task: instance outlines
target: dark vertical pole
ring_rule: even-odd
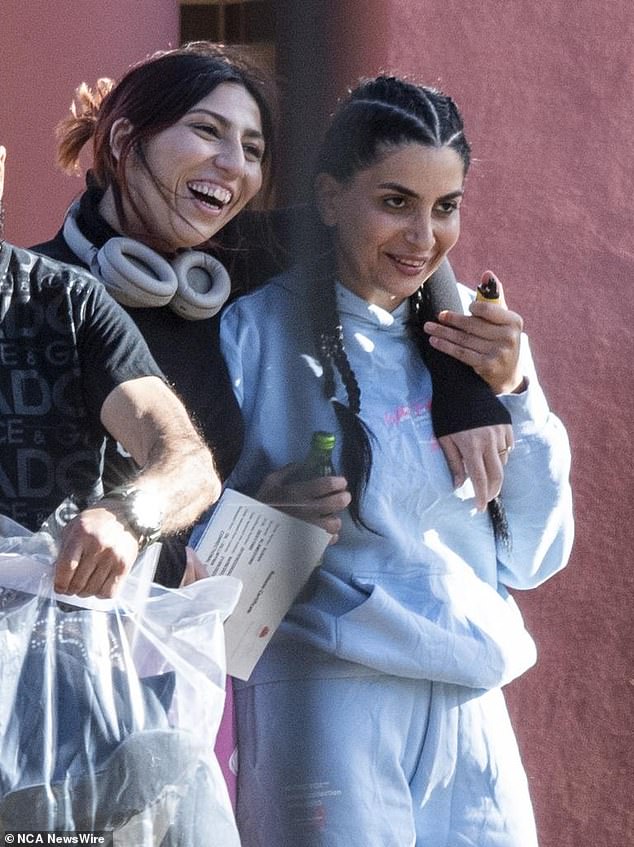
[[[297,202],[307,198],[314,157],[325,125],[339,97],[359,76],[376,74],[382,67],[389,44],[385,34],[389,25],[389,4],[381,0],[275,0],[277,69],[281,79],[282,96],[281,147],[277,197],[280,204]]]
[[[332,86],[326,48],[324,25],[324,8],[329,4],[316,0],[276,0],[276,45],[277,67],[281,89],[280,166],[278,170],[277,197],[280,204],[285,205],[306,199],[309,188],[309,180],[314,154],[329,107],[327,92]]]

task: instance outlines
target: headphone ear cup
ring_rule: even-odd
[[[99,275],[113,297],[122,304],[131,307],[156,307],[168,304],[178,288],[177,276],[169,262],[147,246],[132,239],[122,237],[109,239],[98,252],[96,258],[99,269]]]
[[[178,289],[170,304],[171,308],[181,317],[191,320],[199,320],[212,317],[220,310],[230,295],[231,285],[229,274],[220,261],[210,255],[198,251],[188,250],[179,255],[171,264],[178,279]]]
[[[221,262],[205,253],[186,249],[171,263],[145,245],[133,239],[122,237],[110,238],[99,250],[82,234],[76,222],[79,204],[75,203],[69,210],[64,223],[63,235],[70,248],[89,266],[92,273],[100,279],[111,295],[120,303],[129,307],[161,307],[169,304],[178,315],[189,320],[200,320],[214,316],[230,296],[231,285],[229,275]]]

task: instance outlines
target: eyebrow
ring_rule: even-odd
[[[205,114],[217,120],[223,127],[227,128],[231,126],[232,122],[224,116],[211,110],[203,108],[193,108],[185,114],[189,115],[200,114]],[[253,128],[247,128],[244,133],[250,137],[264,140],[264,136],[262,132]]]
[[[383,189],[389,189],[413,198],[418,198],[419,196],[416,192],[398,183],[390,182],[387,182],[379,184],[378,188]],[[460,189],[442,196],[440,200],[448,200],[463,196],[464,194],[464,190]]]

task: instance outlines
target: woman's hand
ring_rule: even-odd
[[[298,465],[290,464],[267,475],[256,495],[257,499],[288,514],[325,529],[332,536],[330,544],[337,543],[342,523],[337,514],[347,508],[351,501],[351,496],[347,489],[347,480],[339,476],[328,476],[300,482],[290,481],[298,469]]]
[[[452,474],[456,488],[463,484],[466,478],[470,476],[474,489],[477,510],[484,511],[488,502],[498,495],[501,489],[504,474],[503,467],[513,446],[513,433],[511,425],[500,425],[481,427],[463,431],[441,437],[439,441]]]
[[[469,308],[472,315],[464,315],[448,311],[439,313],[438,322],[425,322],[424,329],[430,336],[430,345],[472,367],[489,385],[495,394],[512,393],[523,389],[524,381],[519,366],[520,339],[524,323],[520,315],[507,309],[501,285],[498,280],[500,292],[500,303],[496,304],[483,301],[474,301]],[[487,270],[482,277],[483,282],[494,274]]]
[[[430,336],[430,345],[472,367],[489,385],[496,394],[508,393],[523,390],[524,380],[519,367],[520,344],[523,322],[520,315],[507,309],[501,284],[492,272],[486,271],[482,276],[482,283],[494,276],[499,290],[499,302],[474,301],[470,306],[471,316],[450,312],[441,312],[438,323],[426,322],[424,329]],[[484,510],[488,502],[499,494],[503,479],[503,467],[513,446],[512,426],[503,424],[467,430],[442,437],[439,440],[454,478],[454,483],[458,488],[469,476],[473,483],[477,509]]]
[[[180,587],[184,587],[201,579],[208,577],[206,567],[192,547],[185,546],[186,560],[186,565],[180,585]]]

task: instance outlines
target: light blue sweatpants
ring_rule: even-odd
[[[243,847],[491,847],[536,847],[537,841],[527,783],[501,690],[484,692],[446,684],[379,676],[349,678],[296,680],[255,685],[235,691],[239,754],[237,816]]]

